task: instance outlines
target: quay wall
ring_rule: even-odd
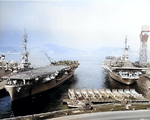
[[[36,120],[43,119],[47,117],[50,118],[55,118],[53,117],[58,115],[56,114],[64,116],[68,115],[69,112],[82,110],[82,108],[72,108],[74,109],[69,109],[56,111],[43,113],[30,115],[22,116],[15,117],[9,118],[5,118],[1,120]]]
[[[49,119],[57,117],[71,115],[76,114],[80,113],[78,114],[86,113],[87,109],[83,108],[71,108],[73,109],[68,109],[56,111],[43,113],[36,114],[23,116],[14,117],[10,118],[5,118],[1,120],[42,120]],[[96,107],[104,106],[115,105],[118,109],[118,105],[122,105],[120,104],[108,103],[106,104],[98,104],[93,106],[93,110],[95,110],[98,108]],[[145,106],[143,105],[148,105],[148,106],[147,110],[149,108],[150,104],[150,103],[140,103],[140,107],[141,105]],[[111,109],[107,109],[106,111],[112,111]],[[123,104],[124,108],[123,110],[125,110],[125,106]],[[134,102],[133,105],[134,107]],[[134,108],[133,110],[135,110]],[[141,108],[142,110],[142,107]]]

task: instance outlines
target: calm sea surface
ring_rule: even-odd
[[[4,96],[0,98],[0,118],[9,118],[12,113],[16,116],[32,114],[37,113],[47,112],[52,111],[64,109],[68,109],[67,105],[62,104],[62,100],[67,98],[68,97],[67,95],[68,89],[95,89],[93,88],[100,89],[104,88],[113,89],[128,89],[133,88],[139,93],[143,93],[144,95],[144,90],[142,86],[140,86],[136,83],[130,86],[127,86],[119,83],[113,80],[109,77],[107,72],[102,68],[102,60],[101,60],[97,58],[86,59],[87,58],[79,60],[80,65],[79,66],[76,70],[73,78],[68,81],[59,87],[55,89],[42,94],[34,97],[33,96],[32,101],[28,102],[26,100],[16,103],[11,103],[11,99],[9,95]]]

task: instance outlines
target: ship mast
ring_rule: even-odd
[[[21,69],[26,70],[29,68],[30,64],[28,61],[28,57],[29,53],[27,51],[27,44],[26,46],[27,42],[27,37],[26,30],[25,28],[25,32],[23,36],[24,40],[23,39],[23,44],[24,52],[23,52],[20,65]]]
[[[126,35],[125,41],[125,45],[123,57],[123,60],[127,61],[129,57],[129,53],[128,55],[129,49],[129,45],[127,48],[127,37]]]
[[[129,49],[127,47],[127,37],[126,35],[125,42],[125,50]]]
[[[23,37],[24,37],[24,42],[23,40],[24,43],[23,44],[24,46],[23,47],[25,52],[27,52],[26,44],[27,42],[27,37],[26,30],[25,28],[25,33]]]

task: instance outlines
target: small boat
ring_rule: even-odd
[[[81,89],[81,93],[84,98],[87,99],[89,97],[87,92],[86,89]]]
[[[75,94],[74,89],[69,89],[68,91],[68,95],[69,99],[76,99],[76,95]]]

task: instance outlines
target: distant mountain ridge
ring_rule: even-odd
[[[94,51],[92,54],[95,55],[100,55],[104,60],[106,56],[117,56],[115,57],[119,56],[122,56],[124,52],[124,48],[118,47],[103,47],[99,49]],[[136,50],[129,49],[129,60],[134,61],[140,60],[139,59],[139,52],[140,51]]]
[[[39,52],[39,50],[47,52],[51,52],[54,51],[52,52],[58,54],[61,53],[59,54],[66,53],[64,54],[73,53],[78,53],[81,51],[79,50],[67,47],[54,45],[52,44],[44,44],[46,45],[42,45],[38,47],[28,48],[27,46],[27,50],[29,51],[33,51],[38,50]],[[19,47],[8,46],[6,47],[0,47],[0,53],[22,53],[23,52],[23,48]]]
[[[83,56],[95,56],[100,57],[104,59],[107,56],[118,56],[123,55],[123,48],[119,47],[101,47],[101,48],[94,51],[85,51],[76,49],[63,46],[60,46],[52,44],[45,44],[37,47],[29,48],[27,46],[27,49],[30,54],[30,56],[36,56],[34,55],[40,56],[44,53],[41,52],[46,52],[47,54],[51,56],[56,55],[68,55],[72,56],[76,55]],[[0,54],[3,53],[9,54],[10,53],[20,53],[20,55],[23,51],[23,48],[19,47],[7,46],[9,47],[0,47]],[[129,51],[129,58],[134,58],[135,55],[137,60],[138,58],[138,51],[130,50]]]
[[[60,46],[52,44],[44,44],[44,45],[37,47],[35,47],[28,50],[40,51],[39,50],[49,53],[54,54],[78,54],[82,51],[76,49],[63,46]]]
[[[22,53],[22,48],[18,47],[9,46],[7,47],[0,47],[0,54],[5,53]]]

